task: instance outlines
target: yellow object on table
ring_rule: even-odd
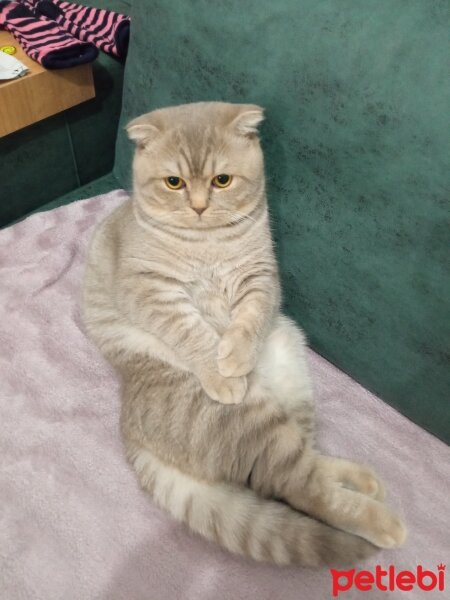
[[[12,55],[16,53],[16,47],[11,45],[0,46],[0,51],[1,51],[7,54]]]

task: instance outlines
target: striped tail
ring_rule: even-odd
[[[273,562],[280,565],[295,564],[305,566],[352,564],[375,553],[377,548],[361,538],[335,529],[302,514],[279,502],[261,498],[248,488],[226,484],[211,484],[199,481],[161,462],[150,451],[143,449],[129,449],[129,457],[138,474],[142,487],[151,493],[156,504],[167,511],[176,519],[187,524],[192,531],[220,545],[233,553],[260,561]]]

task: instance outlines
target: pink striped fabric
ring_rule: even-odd
[[[94,61],[98,53],[97,48],[91,43],[87,43],[75,38],[67,31],[63,29],[56,23],[47,19],[38,18],[27,6],[14,2],[2,1],[0,5],[0,27],[9,31],[32,59],[40,63],[45,67],[50,69],[65,68]]]
[[[130,20],[128,16],[108,10],[93,8],[70,2],[63,0],[53,0],[56,5],[60,7],[63,12],[66,19],[75,23],[88,31],[90,36],[88,40],[93,42],[102,50],[106,52],[120,57],[123,53],[121,41],[122,34],[126,31],[128,34]]]
[[[129,35],[130,20],[128,16],[111,11],[77,4],[63,0],[24,0],[30,5],[34,7],[37,13],[55,21],[64,29],[81,40],[93,43],[101,50],[118,58],[125,58],[127,51]]]

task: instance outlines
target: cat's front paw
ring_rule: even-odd
[[[365,517],[369,519],[365,526],[367,531],[360,534],[375,545],[381,548],[396,548],[400,546],[405,542],[407,535],[407,530],[405,525],[402,520],[385,505],[380,504],[377,511],[369,511]]]
[[[238,404],[243,401],[247,388],[247,377],[225,377],[217,373],[211,373],[200,379],[203,388],[210,398],[222,404]]]
[[[227,331],[224,335],[218,346],[217,361],[219,373],[225,377],[240,377],[248,374],[254,369],[256,362],[256,349],[254,345],[245,335],[243,331],[237,329]]]

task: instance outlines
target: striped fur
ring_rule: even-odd
[[[273,562],[279,565],[298,564],[309,566],[318,566],[322,564],[338,564],[347,562],[347,557],[351,560],[365,558],[372,553],[373,547],[359,538],[325,525],[291,509],[283,503],[266,500],[247,487],[223,482],[212,484],[190,477],[177,469],[160,462],[149,450],[137,449],[134,453],[131,448],[128,455],[138,474],[143,488],[151,494],[156,504],[171,513],[174,518],[188,525],[191,530],[234,553],[250,557],[256,560]]]
[[[279,313],[280,292],[265,200],[263,160],[255,129],[263,114],[257,106],[200,103],[156,111],[129,123],[128,132],[138,145],[134,163],[134,195],[99,227],[91,246],[85,281],[85,321],[88,332],[120,374],[123,384],[122,432],[127,454],[145,488],[157,503],[196,532],[238,554],[276,563],[309,565],[351,563],[374,552],[377,547],[395,547],[405,540],[405,527],[384,503],[383,485],[368,467],[319,454],[314,448],[312,394],[304,355],[305,337],[294,323]],[[210,186],[214,176],[221,173],[233,174],[231,186],[217,190]],[[179,190],[169,190],[163,179],[168,176],[182,177],[187,184]],[[205,209],[200,215],[192,208],[200,206]]]

